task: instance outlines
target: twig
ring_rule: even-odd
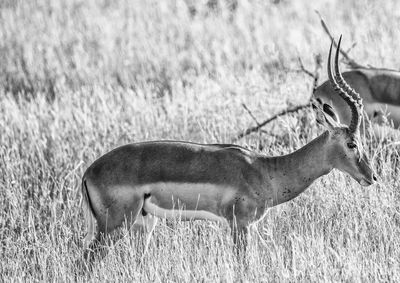
[[[346,61],[346,65],[347,64],[352,68],[354,69],[359,68],[364,68],[368,69],[369,67],[362,65],[358,63],[349,56],[347,52],[346,53],[343,49],[339,49],[340,53],[342,54]],[[328,28],[319,11],[315,10],[315,11],[318,15],[320,19],[321,24],[325,32],[333,42],[335,47],[337,48],[337,44]],[[354,42],[352,47],[355,45]]]
[[[345,63],[354,69],[359,68],[369,69],[382,70],[383,68],[379,68],[371,65],[370,64],[364,65],[362,65],[358,63],[347,54],[355,47],[357,43],[355,41],[350,48],[346,51],[341,50],[340,48],[340,53],[345,57],[346,61]],[[322,27],[327,34],[331,40],[334,40],[332,35],[329,30],[325,22],[319,12],[320,11],[315,10],[315,11],[318,15],[320,18]],[[385,70],[394,71],[398,72],[399,70],[398,69],[384,68],[385,69]],[[334,43],[335,47],[337,47],[337,44],[335,40]]]
[[[261,125],[260,124],[249,108],[245,105],[247,104],[242,103],[243,108],[246,110],[251,117],[256,123],[257,125]]]
[[[235,142],[240,139],[254,132],[256,132],[261,128],[270,122],[280,117],[290,113],[295,113],[310,106],[310,103],[308,103],[304,105],[297,106],[291,109],[286,109],[278,113],[264,121],[260,123],[256,126],[251,127],[247,129],[242,132],[236,137],[232,139],[232,142]]]
[[[299,57],[297,58],[299,63],[300,69],[297,69],[285,68],[286,71],[291,72],[301,73],[302,72],[311,77],[314,78],[314,74],[312,72],[305,68],[303,63],[301,57]]]
[[[313,73],[305,68],[301,59],[301,57],[298,57],[299,64],[300,66],[300,70],[309,76],[315,79],[315,77]]]
[[[320,76],[320,70],[322,66],[322,61],[321,54],[316,54],[314,60],[315,58],[315,66],[314,73],[313,73],[305,68],[303,63],[300,57],[298,57],[299,64],[300,66],[300,70],[296,70],[294,71],[300,72],[304,72],[304,73],[312,78],[313,78],[313,86],[311,90],[313,95],[317,87],[319,78]]]
[[[357,42],[353,42],[351,46],[348,48],[346,52],[347,54],[351,52],[351,51],[357,44]]]
[[[322,59],[321,54],[317,54],[316,56],[315,54],[315,63],[314,78],[313,86],[310,101],[313,96],[318,86],[318,82],[320,75],[320,70],[322,67]]]

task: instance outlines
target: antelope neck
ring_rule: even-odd
[[[269,158],[265,158],[266,168],[274,194],[274,206],[288,201],[296,197],[310,186],[315,180],[321,176],[329,173],[333,167],[327,159],[329,132],[327,131],[296,151],[290,154],[282,156]]]

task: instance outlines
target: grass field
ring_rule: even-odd
[[[82,255],[82,240],[86,233],[80,203],[80,183],[83,172],[97,157],[119,145],[145,140],[175,139],[206,143],[229,143],[240,131],[255,123],[242,106],[246,105],[260,121],[285,108],[303,103],[308,99],[312,82],[304,73],[290,71],[298,68],[297,57],[301,56],[306,67],[313,69],[314,54],[321,53],[325,62],[330,42],[320,26],[315,10],[319,10],[335,34],[343,34],[345,48],[357,42],[350,54],[361,63],[398,69],[400,65],[400,12],[397,1],[240,1],[235,13],[221,5],[219,9],[212,9],[203,1],[192,1],[191,11],[185,1],[36,0],[32,1],[2,0],[0,4],[0,275],[4,281],[88,281],[182,282],[279,281],[400,281],[400,203],[398,157],[395,134],[388,135],[386,140],[371,140],[366,143],[380,178],[379,184],[365,188],[336,170],[317,181],[303,194],[293,201],[271,209],[251,234],[246,264],[235,257],[229,230],[209,222],[169,223],[161,222],[156,229],[147,253],[142,257],[143,240],[129,235],[110,248],[110,254],[88,274],[77,274],[76,260]],[[278,155],[296,150],[322,132],[308,112],[281,119],[264,128],[272,134],[250,135],[236,143],[269,155]],[[326,78],[324,67],[322,80]]]

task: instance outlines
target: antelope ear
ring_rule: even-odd
[[[313,102],[312,105],[316,115],[316,121],[327,129],[332,130],[337,127],[341,126],[338,117],[331,106],[325,103],[321,103],[320,106]]]
[[[325,103],[324,105],[323,103],[323,112],[331,117],[336,123],[340,124],[340,120],[336,113],[331,105]]]

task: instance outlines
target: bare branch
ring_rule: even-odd
[[[311,77],[314,78],[314,74],[312,72],[305,68],[301,58],[299,57],[297,58],[299,63],[300,69],[296,69],[286,68],[284,69],[289,72],[294,72],[298,73],[302,72]]]
[[[300,67],[300,71],[304,72],[306,74],[311,77],[315,79],[315,77],[313,73],[305,68],[301,59],[301,57],[298,57],[298,59]]]
[[[347,64],[352,68],[354,69],[359,68],[366,68],[368,69],[369,67],[362,65],[358,63],[348,55],[348,53],[341,49],[340,48],[340,52],[345,59]],[[321,24],[325,32],[334,43],[334,45],[337,49],[337,44],[328,28],[319,11],[315,10],[319,17],[321,22]],[[352,47],[355,45],[354,43]]]
[[[247,104],[242,103],[242,107],[246,110],[253,120],[255,121],[257,125],[261,125],[260,124],[249,108],[245,105]]]
[[[315,55],[315,56],[315,68],[314,73],[309,72],[311,71],[306,70],[304,66],[300,57],[298,58],[301,70],[302,71],[311,77],[312,77],[314,82],[313,85],[311,96],[308,103],[304,105],[297,106],[293,108],[284,110],[280,112],[260,123],[258,121],[252,113],[243,102],[242,105],[256,123],[256,126],[250,127],[242,132],[236,137],[232,139],[232,142],[235,142],[240,139],[254,132],[258,131],[262,133],[268,133],[260,129],[269,123],[284,115],[297,112],[303,109],[308,108],[311,104],[311,100],[313,96],[314,92],[317,87],[318,82],[320,74],[322,59],[320,54]]]
[[[315,54],[315,65],[314,76],[313,74],[314,80],[312,90],[311,99],[314,94],[318,86],[318,83],[320,75],[320,70],[322,67],[322,58],[321,54],[317,54],[316,56]]]
[[[351,52],[351,51],[357,44],[357,42],[353,42],[353,44],[348,48],[346,52],[347,54]]]
[[[260,131],[258,130],[263,127],[272,121],[280,117],[290,113],[295,113],[310,106],[310,103],[308,103],[304,105],[297,106],[291,109],[286,109],[278,113],[264,121],[260,123],[256,126],[251,127],[247,129],[242,132],[236,137],[232,139],[232,142],[235,142],[240,139],[254,132]]]

